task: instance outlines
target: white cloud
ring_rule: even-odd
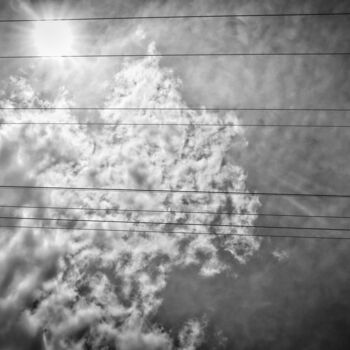
[[[96,231],[54,231],[31,234],[35,238],[31,246],[34,253],[31,259],[19,258],[22,265],[26,262],[26,270],[12,263],[12,269],[21,276],[12,282],[12,288],[18,291],[12,297],[17,305],[28,307],[28,294],[36,301],[36,307],[24,314],[39,329],[46,329],[45,341],[47,349],[80,348],[87,341],[97,348],[113,341],[121,349],[170,349],[172,342],[169,336],[157,326],[148,324],[148,319],[156,312],[162,301],[160,295],[166,284],[169,273],[174,267],[198,264],[202,276],[212,276],[228,268],[220,259],[218,252],[225,249],[232,254],[233,259],[243,262],[259,248],[259,241],[253,238],[241,237],[188,236],[172,234],[122,234],[98,230],[114,228],[201,232],[207,228],[199,226],[181,226],[186,223],[215,224],[252,224],[256,217],[166,213],[120,213],[112,212],[84,213],[84,218],[118,220],[175,222],[179,225],[118,225],[106,222],[99,225],[79,224],[81,228],[97,228]],[[80,126],[1,126],[0,133],[2,158],[15,157],[15,161],[7,161],[1,176],[2,183],[26,183],[51,186],[63,185],[78,186],[160,188],[210,190],[245,190],[245,173],[230,155],[231,147],[245,147],[243,129],[237,126],[224,128],[193,127],[115,126],[105,128]],[[36,203],[72,207],[117,207],[124,208],[198,211],[257,210],[260,201],[255,197],[181,193],[151,193],[46,191],[40,197],[33,193],[16,192],[10,200],[16,203]],[[126,63],[114,79],[110,95],[106,97],[105,105],[116,107],[187,107],[179,92],[181,84],[170,69],[160,68],[158,59],[153,57]],[[117,122],[198,122],[238,123],[234,114],[220,115],[208,112],[180,111],[141,111],[126,111],[102,112],[95,117],[100,121]],[[8,106],[23,98],[27,106],[48,104],[35,95],[28,84],[21,79],[13,81],[19,91],[2,103]],[[17,115],[20,120],[35,120],[75,121],[81,118],[66,110],[53,113],[24,112]],[[201,337],[199,323],[191,320],[181,333],[183,346],[193,350]],[[55,213],[46,209],[33,213],[47,216],[79,218],[82,212]],[[12,260],[5,246],[2,250],[5,267]],[[58,274],[46,272],[49,266],[59,263]],[[59,97],[61,103],[71,104],[63,89]],[[252,231],[236,228],[229,232],[244,233]],[[15,318],[23,309],[11,312]],[[14,237],[22,237],[23,232],[18,231]],[[29,249],[22,243],[19,251]],[[213,228],[213,233],[224,230]],[[8,114],[4,118],[14,118]],[[21,140],[14,143],[8,140]]]

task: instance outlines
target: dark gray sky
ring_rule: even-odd
[[[162,326],[175,337],[189,319],[198,319],[205,322],[204,339],[197,349],[309,349],[350,349],[349,253],[350,241],[275,239],[266,238],[257,252],[244,264],[233,261],[223,249],[218,253],[231,268],[213,277],[203,277],[198,273],[199,267],[179,267],[171,272],[161,293],[162,303],[149,322]],[[145,52],[152,41],[160,53],[191,52],[350,52],[350,17],[315,17],[219,19],[155,20],[72,24],[78,38],[77,50],[82,53]],[[349,56],[321,57],[225,57],[165,58],[160,61],[161,67],[170,68],[182,82],[180,89],[183,98],[189,106],[219,107],[292,108],[350,108]],[[245,133],[248,143],[247,147],[232,148],[229,156],[247,173],[246,187],[251,191],[294,192],[350,194],[349,129],[345,128],[246,128]],[[49,7],[53,16],[106,16],[227,13],[350,12],[349,1],[183,1],[114,1],[110,0],[52,1],[33,1],[8,1],[0,3],[0,18],[21,18],[30,17],[24,5],[37,14],[45,16]],[[40,97],[52,100],[63,85],[77,105],[102,105],[109,91],[105,81],[121,67],[122,61],[98,60],[87,63],[76,63],[75,69],[57,70],[51,62],[16,61],[2,60],[0,68],[3,94],[7,99],[13,89],[8,80],[10,76],[24,76]],[[260,197],[260,213],[349,216],[350,199]],[[241,122],[277,123],[348,124],[349,112],[254,112],[238,112]],[[28,36],[31,24],[0,24],[0,51],[3,55],[36,53]],[[255,224],[349,227],[349,220],[274,218],[259,216]],[[271,234],[304,234],[310,231],[271,230]]]

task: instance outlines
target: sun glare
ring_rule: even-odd
[[[34,38],[33,38],[37,51],[40,55],[57,56],[68,54],[72,53],[72,49],[74,40],[74,36],[70,27],[67,23],[59,22],[38,22],[34,30]]]

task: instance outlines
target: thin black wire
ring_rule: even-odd
[[[31,19],[1,19],[0,23],[25,22],[44,22],[67,21],[91,21],[126,20],[132,20],[155,19],[177,19],[214,18],[233,18],[260,17],[288,17],[325,16],[346,16],[350,15],[350,12],[328,12],[318,13],[286,13],[264,14],[223,14],[201,15],[168,15],[134,16],[123,16],[89,17],[61,18],[53,18]]]
[[[267,52],[253,53],[245,53],[242,52],[238,53],[181,53],[149,54],[90,54],[68,55],[18,55],[0,56],[0,59],[31,59],[54,58],[105,58],[142,57],[218,57],[249,56],[349,56],[350,52],[298,52],[300,53],[293,52],[289,52],[271,53]]]
[[[311,111],[320,112],[324,111],[331,112],[346,112],[350,111],[350,108],[253,108],[241,108],[237,107],[221,108],[187,107],[0,107],[0,110],[12,111],[31,110],[40,110],[49,111],[62,110],[93,111]]]
[[[68,228],[58,227],[40,226],[36,226],[0,225],[0,228],[15,228],[38,229],[58,230],[75,231],[113,232],[136,233],[142,233],[165,234],[171,234],[194,235],[196,236],[201,235],[226,236],[249,237],[258,237],[281,238],[311,239],[334,240],[350,240],[350,237],[342,236],[320,236],[292,235],[282,235],[260,234],[256,233],[252,234],[221,233],[199,232],[173,231],[144,230],[107,229],[77,228]]]
[[[342,198],[350,198],[350,194],[331,194],[309,193],[300,193],[280,192],[282,193],[274,192],[259,192],[237,191],[225,191],[221,190],[217,191],[201,190],[188,190],[166,189],[149,189],[141,188],[143,189],[131,188],[114,188],[92,187],[79,187],[57,186],[45,186],[23,185],[0,185],[0,189],[19,189],[48,190],[93,191],[101,191],[124,192],[147,192],[170,193],[188,193],[192,194],[227,195],[243,195],[254,196],[258,195],[265,196],[278,196],[301,197],[319,197]]]
[[[123,212],[135,212],[158,213],[171,213],[178,214],[176,213],[187,214],[195,214],[214,215],[237,216],[256,216],[279,217],[290,217],[309,218],[346,219],[350,219],[350,216],[321,215],[314,215],[292,214],[266,213],[250,212],[246,213],[238,212],[226,212],[204,211],[196,211],[174,210],[171,209],[167,210],[136,209],[110,208],[94,208],[68,207],[46,206],[38,206],[16,205],[0,205],[0,208],[32,209],[67,210],[92,211],[103,211],[110,212],[108,211]]]
[[[341,125],[337,124],[333,125],[329,124],[323,124],[319,125],[311,124],[244,124],[212,123],[114,123],[92,122],[1,122],[0,120],[0,125],[46,125],[51,126],[55,125],[66,126],[72,125],[73,126],[125,126],[179,126],[184,127],[188,126],[201,127],[242,127],[272,127],[295,128],[350,128],[350,125]]]
[[[95,219],[76,219],[58,218],[36,217],[9,216],[0,216],[0,219],[21,220],[49,221],[79,222],[98,223],[134,224],[153,225],[160,225],[191,226],[203,226],[207,228],[217,227],[240,228],[247,228],[270,229],[277,229],[296,230],[329,231],[346,232],[350,232],[350,228],[319,227],[311,227],[289,226],[281,226],[259,225],[232,224],[216,224],[194,223],[171,222],[149,221],[145,221],[139,220],[135,221],[125,220],[117,220]]]

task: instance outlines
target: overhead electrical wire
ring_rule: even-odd
[[[81,125],[82,126],[134,126],[177,126],[212,127],[267,127],[300,128],[350,128],[350,125],[328,124],[266,124],[233,124],[222,123],[224,124],[216,123],[110,123],[88,122],[78,122],[76,123],[72,122],[68,123],[62,122],[1,122],[0,120],[0,125],[64,125],[68,126],[70,125],[77,126]]]
[[[0,106],[0,110],[11,111],[33,110],[38,111],[53,111],[57,110],[80,111],[284,111],[292,111],[292,112],[296,111],[327,112],[346,112],[350,111],[350,108],[263,108],[247,107],[249,108],[241,107],[216,108],[194,107],[4,107]]]
[[[252,53],[240,52],[235,53],[162,53],[164,54],[158,53],[151,54],[147,53],[133,54],[132,53],[126,54],[93,54],[59,55],[1,55],[0,59],[31,59],[54,58],[105,58],[148,57],[223,57],[246,56],[350,56],[350,52],[281,52],[277,53],[267,52]]]
[[[194,223],[172,222],[150,221],[145,221],[139,220],[135,221],[125,220],[95,219],[80,219],[72,218],[74,219],[62,218],[34,217],[10,216],[0,216],[0,221],[1,219],[12,220],[23,220],[46,221],[83,222],[94,223],[103,223],[126,224],[131,224],[154,225],[158,225],[185,226],[203,226],[207,228],[223,227],[234,228],[247,228],[270,229],[279,229],[296,230],[300,230],[325,231],[350,232],[350,228],[319,227],[310,227],[290,226],[258,225],[236,224],[216,224]]]
[[[309,239],[330,240],[350,240],[350,236],[332,236],[300,235],[292,235],[280,234],[276,235],[266,234],[261,234],[257,233],[251,234],[225,233],[195,232],[179,231],[170,231],[148,230],[139,230],[131,229],[133,230],[117,229],[89,228],[74,228],[70,227],[66,228],[62,227],[38,226],[8,225],[0,225],[0,228],[15,229],[22,228],[29,229],[52,230],[75,231],[84,231],[103,232],[136,233],[164,234],[167,234],[196,235],[194,236],[203,235],[221,236],[252,237],[279,238]]]
[[[16,122],[0,121],[0,125],[75,125],[108,126],[191,126],[216,127],[233,127],[237,126],[248,127],[264,127],[309,128],[349,128],[350,125],[332,124],[262,124],[246,123],[242,124],[224,123],[128,123],[120,122],[116,123],[106,122]],[[0,107],[0,110],[9,111],[35,110],[36,111],[74,110],[103,111],[140,111],[145,110],[158,111],[317,111],[340,112],[345,112],[350,111],[350,109],[342,108],[327,108],[323,109],[319,108],[240,108],[181,108],[133,107]]]
[[[33,22],[44,22],[67,21],[99,21],[122,20],[142,20],[165,19],[212,19],[228,18],[271,17],[318,17],[327,16],[325,17],[334,16],[346,16],[350,15],[350,12],[312,12],[308,13],[261,13],[243,14],[245,13],[237,14],[210,14],[178,15],[159,15],[137,16],[118,16],[84,17],[56,18],[12,19],[0,19],[0,23]]]
[[[269,213],[247,212],[237,212],[233,211],[229,212],[215,211],[194,211],[171,209],[166,210],[154,209],[129,209],[113,207],[109,208],[76,207],[40,206],[16,205],[4,205],[0,204],[0,208],[23,209],[33,209],[56,210],[64,210],[68,211],[72,210],[83,211],[93,211],[118,212],[133,212],[152,213],[156,213],[193,214],[214,215],[237,216],[256,216],[279,217],[286,217],[309,218],[315,218],[338,219],[350,219],[350,216],[328,215],[316,215],[294,214]]]
[[[350,198],[350,194],[336,194],[314,193],[273,192],[251,192],[245,191],[203,190],[191,190],[169,189],[161,189],[139,188],[127,188],[119,187],[121,188],[95,187],[79,187],[57,186],[46,186],[24,185],[13,185],[9,184],[7,185],[0,185],[0,189],[12,189],[21,190],[25,189],[40,190],[59,190],[82,191],[90,191],[133,192],[143,192],[170,193],[182,193],[193,194],[226,195],[243,195],[254,196],[258,195],[263,196],[275,196],[298,197],[314,197],[337,198]]]
[[[172,126],[176,127],[177,126],[184,127],[188,126],[199,127],[219,127],[217,128],[226,127],[272,127],[295,128],[350,128],[350,125],[328,124],[264,124],[243,124],[213,123],[116,123],[94,122],[2,122],[0,119],[0,125],[25,125],[29,126],[32,125],[42,125],[52,126],[54,125],[67,126],[109,126]]]

